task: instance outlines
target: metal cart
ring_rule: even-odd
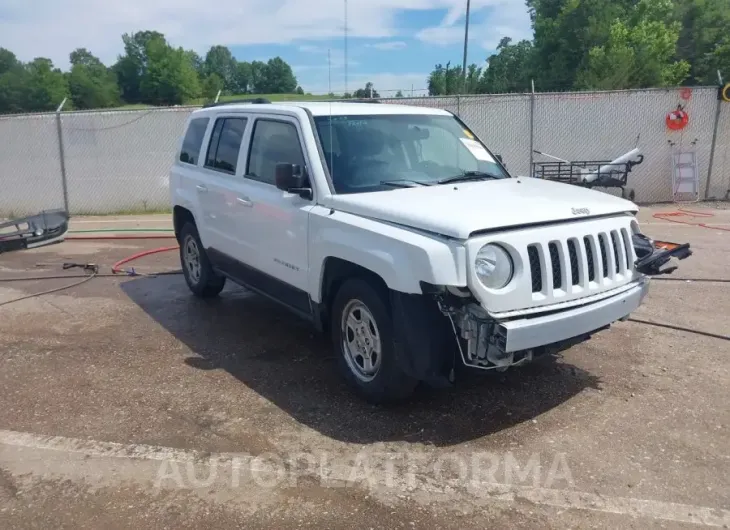
[[[603,160],[569,161],[535,150],[536,154],[550,158],[550,161],[543,161],[533,162],[532,177],[540,178],[591,188],[620,188],[622,198],[635,199],[635,189],[627,189],[628,176],[634,167],[642,163],[644,158],[637,148],[614,160],[605,161]]]

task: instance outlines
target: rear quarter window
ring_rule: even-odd
[[[198,118],[190,121],[189,125],[184,138],[182,147],[179,158],[180,162],[197,165],[199,158],[203,139],[209,122],[209,118]]]

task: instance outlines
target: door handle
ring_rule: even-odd
[[[196,185],[196,188],[198,192],[205,193],[209,190],[208,189],[206,186],[200,185]]]
[[[247,197],[237,197],[237,202],[243,206],[247,207],[251,207],[253,206],[253,202]]]

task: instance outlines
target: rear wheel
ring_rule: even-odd
[[[331,329],[333,342],[337,353],[339,367],[348,384],[362,397],[372,403],[383,403],[401,400],[411,395],[418,381],[406,375],[398,364],[396,356],[392,320],[385,295],[362,279],[352,279],[346,281],[338,291],[333,304]]]
[[[195,225],[191,223],[186,223],[180,233],[180,258],[184,276],[189,289],[197,296],[205,298],[217,296],[225,286],[225,278],[215,273],[209,261]]]

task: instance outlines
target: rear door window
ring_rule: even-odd
[[[188,164],[197,165],[198,163],[203,139],[208,126],[209,118],[196,118],[191,121],[184,137],[182,147],[179,158],[180,161]]]
[[[235,118],[227,117],[217,119],[212,132],[205,164],[207,168],[235,175],[237,167],[237,162],[247,122],[247,118]]]

